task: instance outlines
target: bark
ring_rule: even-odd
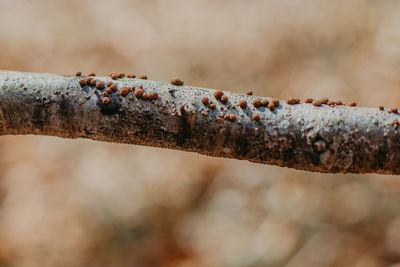
[[[327,105],[317,107],[310,104],[301,104],[289,105],[284,101],[272,112],[266,106],[254,107],[252,101],[257,98],[271,101],[271,98],[224,92],[228,99],[227,105],[215,99],[214,94],[215,90],[186,86],[177,86],[167,83],[140,79],[124,78],[113,80],[108,77],[93,77],[97,80],[114,82],[118,87],[143,85],[144,92],[157,91],[158,99],[153,101],[136,98],[131,90],[127,96],[122,96],[118,90],[109,94],[110,103],[103,105],[101,93],[105,90],[95,90],[93,86],[78,84],[81,77],[50,74],[42,74],[5,71],[0,71],[0,135],[35,134],[57,136],[67,138],[86,138],[102,141],[150,146],[190,151],[217,157],[235,158],[260,163],[311,171],[331,173],[373,173],[400,174],[400,139],[397,114],[375,108],[364,108],[344,106],[331,107]],[[221,113],[236,114],[236,121],[217,118]],[[216,105],[216,109],[212,109],[201,101],[203,97],[207,97]],[[247,107],[243,109],[238,104],[240,100],[247,100]],[[260,121],[253,120],[253,114],[259,114]]]

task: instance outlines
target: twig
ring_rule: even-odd
[[[118,89],[108,94],[109,103],[103,104],[103,93],[106,89],[97,89],[93,86],[78,84],[81,77],[4,71],[0,71],[0,135],[36,134],[57,136],[68,138],[86,138],[103,141],[161,147],[196,152],[211,156],[244,159],[254,162],[312,171],[334,173],[342,172],[400,174],[400,136],[398,126],[398,115],[374,108],[366,108],[322,105],[318,107],[311,104],[296,104],[290,105],[282,101],[273,111],[256,101],[253,106],[253,99],[267,100],[271,102],[270,98],[224,92],[227,99],[226,104],[214,97],[215,90],[186,86],[176,86],[168,83],[129,78],[113,79],[106,77],[94,77],[97,81],[114,82]],[[141,84],[145,93],[156,92],[159,96],[155,101],[136,97],[131,89],[134,85],[137,92]],[[128,96],[122,96],[119,89],[128,85]],[[243,101],[239,107],[240,100],[245,100],[247,105],[244,109]]]

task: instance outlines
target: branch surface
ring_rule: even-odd
[[[33,134],[57,136],[67,138],[86,138],[102,141],[150,146],[190,151],[211,156],[241,159],[259,163],[311,171],[331,173],[371,173],[400,174],[400,140],[398,114],[373,108],[322,105],[318,107],[305,103],[290,105],[283,101],[271,111],[267,106],[252,101],[256,99],[272,101],[272,98],[223,92],[227,99],[226,103],[214,97],[215,90],[188,86],[176,86],[169,83],[132,78],[93,77],[96,81],[111,82],[117,85],[117,90],[107,94],[109,102],[104,101],[103,92],[107,91],[87,84],[81,86],[79,82],[84,77],[5,71],[0,71],[0,135],[10,135]],[[240,100],[246,100],[247,107],[239,107]],[[138,91],[142,84],[145,95],[141,97]]]

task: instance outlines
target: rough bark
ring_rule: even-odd
[[[103,141],[160,147],[195,152],[211,156],[241,159],[254,162],[311,171],[333,173],[373,173],[400,174],[400,136],[398,126],[398,115],[375,108],[364,108],[344,106],[331,107],[327,105],[317,107],[310,104],[301,104],[289,105],[284,101],[272,112],[266,106],[254,107],[251,101],[257,98],[271,100],[271,98],[224,92],[229,99],[227,105],[215,99],[214,94],[215,90],[186,86],[177,86],[167,83],[140,79],[124,78],[113,80],[107,77],[93,77],[104,82],[113,81],[118,87],[143,85],[144,92],[157,91],[159,98],[154,101],[139,99],[134,96],[131,90],[127,96],[121,96],[118,90],[109,95],[110,103],[104,105],[101,100],[103,90],[95,91],[93,86],[78,84],[81,77],[46,74],[0,71],[0,135],[40,134],[71,138],[86,138]],[[236,121],[216,118],[221,113],[236,114]],[[201,100],[205,96],[216,105],[216,109],[211,109],[210,104],[204,105]],[[247,106],[244,110],[237,104],[243,99],[247,101]],[[252,119],[253,114],[259,114],[260,118],[259,122]]]

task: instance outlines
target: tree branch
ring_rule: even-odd
[[[398,126],[398,115],[380,109],[322,105],[318,107],[311,104],[291,104],[281,101],[278,107],[266,106],[254,99],[273,101],[268,98],[224,92],[226,103],[214,97],[215,90],[186,86],[176,86],[168,83],[130,78],[93,77],[97,81],[114,82],[118,89],[108,94],[109,104],[102,95],[106,88],[102,89],[86,84],[81,86],[79,82],[84,77],[4,71],[0,71],[0,135],[36,134],[57,136],[68,138],[86,138],[103,141],[151,146],[197,152],[205,155],[249,160],[253,162],[294,168],[302,170],[333,173],[373,173],[400,174],[400,138]],[[142,85],[145,95],[140,97],[139,85]],[[248,106],[244,107],[244,102],[239,106],[240,100],[245,100]],[[136,90],[129,90],[134,86]]]

